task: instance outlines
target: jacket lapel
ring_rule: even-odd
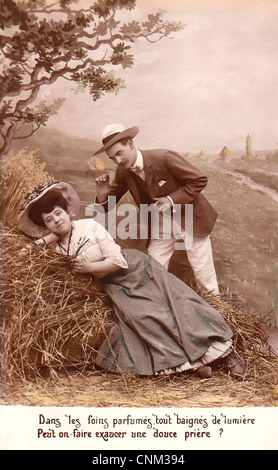
[[[145,180],[150,194],[152,197],[152,184],[153,178],[152,163],[149,159],[147,154],[143,151],[141,151],[142,153],[144,166],[145,176]]]

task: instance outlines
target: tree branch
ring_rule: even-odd
[[[121,10],[131,10],[135,8],[135,0],[91,0],[92,6],[87,8],[80,8],[77,0],[32,0],[18,1],[4,1],[5,8],[1,17],[9,29],[9,34],[0,36],[3,40],[2,56],[5,66],[1,76],[2,99],[0,135],[4,141],[0,154],[8,153],[13,138],[26,138],[27,136],[18,136],[18,132],[24,132],[19,123],[27,123],[32,126],[29,136],[42,126],[54,110],[43,102],[40,107],[28,106],[37,99],[41,86],[53,84],[60,77],[88,88],[94,100],[98,99],[105,93],[118,91],[122,85],[122,80],[109,75],[107,67],[120,65],[124,68],[133,66],[133,54],[127,52],[140,37],[151,43],[156,43],[171,33],[180,29],[179,24],[171,22],[163,22],[162,13],[148,14],[146,21],[128,21],[116,19],[116,13]]]
[[[111,61],[103,59],[96,61],[88,57],[84,62],[80,64],[75,67],[70,67],[66,66],[59,70],[54,72],[48,77],[43,77],[39,79],[33,81],[28,84],[22,85],[22,90],[27,91],[39,87],[43,85],[50,85],[55,82],[58,78],[62,77],[66,74],[70,73],[72,74],[87,67],[89,64],[95,67],[102,66]]]
[[[36,128],[32,128],[34,129],[27,135],[23,136],[16,136],[15,135],[14,140],[18,140],[27,138],[32,136],[36,131],[40,129],[41,125],[42,124],[38,124]]]

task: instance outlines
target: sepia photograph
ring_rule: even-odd
[[[1,255],[0,286],[0,449],[56,449],[134,450],[147,449],[277,449],[278,361],[278,96],[277,1],[267,0],[1,0],[0,13],[1,20],[0,131],[1,185],[0,213]],[[170,455],[155,463],[185,464],[182,456]],[[126,465],[127,461],[112,461],[103,454],[92,463]]]

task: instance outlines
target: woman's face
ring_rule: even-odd
[[[68,214],[64,209],[59,206],[55,206],[52,212],[48,213],[43,213],[42,218],[47,228],[52,232],[58,235],[63,239],[70,233],[71,227],[71,222],[70,218]]]

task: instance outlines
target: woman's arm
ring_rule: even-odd
[[[37,239],[34,241],[35,245],[41,246],[46,245],[50,245],[54,243],[57,243],[60,239],[60,237],[56,234],[52,232],[46,235],[42,238]]]
[[[97,243],[102,256],[102,261],[91,261],[78,256],[72,260],[71,265],[73,269],[77,272],[85,274],[91,274],[98,278],[102,278],[108,275],[123,269],[127,269],[128,267],[127,263],[122,254],[120,246],[116,244],[112,237],[105,228],[94,220],[92,219],[87,221],[86,236],[89,240],[92,239]]]
[[[104,277],[109,274],[116,272],[122,268],[111,262],[110,260],[106,259],[102,261],[90,262],[85,261],[85,260],[76,258],[72,260],[71,265],[74,271],[84,274],[92,274],[97,277],[100,278]]]
[[[90,270],[93,274],[99,269],[105,273],[106,269],[108,274],[117,271],[121,269],[127,269],[128,265],[126,261],[121,252],[120,245],[116,244],[114,240],[107,230],[100,224],[92,219],[88,223],[86,236],[87,235],[89,239],[93,238],[97,243],[102,256],[103,261],[92,263],[96,266],[91,266]]]

